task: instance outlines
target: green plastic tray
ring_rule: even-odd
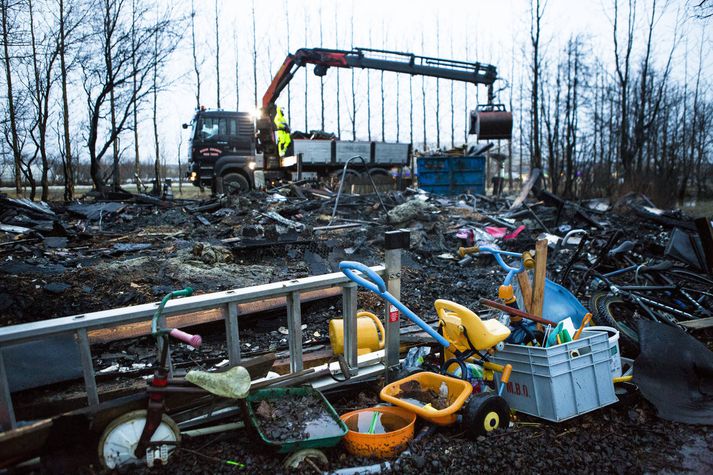
[[[286,453],[308,448],[324,448],[336,446],[348,431],[346,424],[341,420],[336,412],[321,392],[311,387],[297,387],[295,388],[271,388],[258,390],[248,396],[247,400],[248,416],[253,426],[264,443],[276,449],[278,453]],[[284,441],[277,442],[269,439],[263,434],[252,406],[263,400],[273,401],[283,399],[290,396],[306,396],[308,395],[316,395],[321,400],[326,411],[338,424],[342,432],[341,434],[335,436],[310,438]]]

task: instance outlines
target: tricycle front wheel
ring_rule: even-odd
[[[146,455],[139,460],[134,453],[146,422],[147,410],[135,410],[122,415],[110,423],[105,430],[98,445],[99,459],[102,466],[108,470],[112,470],[131,465],[144,465],[153,466],[154,462],[159,462],[165,465],[169,457],[181,439],[180,430],[174,421],[168,416],[163,414],[161,422],[151,438],[151,443],[158,443],[148,450]]]
[[[510,409],[508,404],[502,397],[490,392],[473,395],[466,404],[463,411],[463,428],[471,438],[486,434],[497,429],[504,429],[508,427],[510,419]]]

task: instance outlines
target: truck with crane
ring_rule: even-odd
[[[498,79],[496,67],[488,64],[435,58],[399,52],[362,48],[356,48],[349,51],[318,48],[309,49],[303,48],[287,56],[262,98],[262,105],[256,117],[246,112],[198,109],[190,125],[184,124],[184,129],[192,126],[189,144],[190,153],[188,177],[194,186],[209,187],[215,193],[233,193],[268,187],[309,173],[322,177],[343,167],[347,160],[356,155],[363,156],[367,168],[351,174],[368,173],[390,176],[390,169],[408,165],[412,153],[411,144],[344,141],[333,138],[326,140],[292,139],[291,154],[280,156],[275,136],[276,130],[277,99],[300,67],[313,63],[315,76],[324,76],[330,68],[358,68],[432,77],[487,86],[488,102],[471,113],[471,133],[478,134],[478,139],[510,139],[512,127],[512,115],[501,105],[494,103],[493,83]]]

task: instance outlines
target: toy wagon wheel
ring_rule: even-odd
[[[106,428],[100,439],[98,447],[99,461],[103,467],[110,470],[129,465],[144,465],[147,461],[147,457],[137,459],[133,453],[138,443],[146,421],[147,410],[136,410],[127,413],[113,420]],[[152,458],[149,463],[152,467],[154,460],[160,460],[164,465],[181,439],[180,431],[175,422],[168,416],[164,414],[160,424],[151,438],[151,442],[166,442],[166,444],[156,448]]]
[[[501,397],[489,392],[474,395],[470,398],[463,411],[463,427],[468,433],[470,437],[474,438],[480,435],[484,435],[496,429],[504,429],[508,427],[510,418],[510,412],[508,403]]]
[[[322,451],[315,449],[303,449],[288,456],[283,463],[283,467],[286,469],[297,469],[303,472],[310,472],[316,469],[321,472],[328,467],[328,460],[326,456]]]

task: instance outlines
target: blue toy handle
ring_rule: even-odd
[[[383,295],[386,291],[386,285],[384,281],[377,273],[367,266],[361,263],[353,261],[342,261],[339,265],[340,270],[351,280],[359,285],[364,287],[377,294]],[[357,271],[368,277],[368,279],[357,274],[353,271]]]
[[[403,314],[447,349],[452,344],[422,320],[414,313],[387,291],[386,285],[383,280],[377,273],[367,266],[361,263],[352,261],[344,261],[339,264],[340,269],[349,279],[380,296],[397,308]],[[368,277],[368,279],[360,275],[355,274],[355,270]]]

